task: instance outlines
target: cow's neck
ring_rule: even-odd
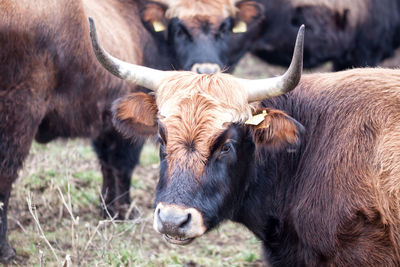
[[[292,251],[296,249],[297,238],[290,221],[288,218],[288,208],[289,199],[287,199],[290,194],[293,176],[292,174],[296,170],[298,155],[295,153],[290,153],[285,152],[277,154],[271,154],[267,153],[260,157],[264,163],[260,164],[256,167],[257,171],[253,177],[248,177],[253,181],[246,193],[243,203],[232,220],[242,223],[260,239],[262,240],[267,251],[270,256],[279,262],[281,257],[288,251],[280,251],[283,247]],[[282,261],[285,262],[290,262],[290,258]]]

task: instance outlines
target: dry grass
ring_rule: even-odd
[[[192,266],[251,266],[258,263],[260,247],[259,241],[249,232],[241,226],[230,223],[225,224],[220,228],[186,247],[176,247],[165,242],[152,228],[152,212],[153,194],[157,178],[158,168],[157,148],[152,144],[147,144],[143,152],[140,166],[136,169],[132,178],[132,188],[131,193],[133,204],[141,213],[137,219],[129,221],[117,221],[110,218],[105,220],[99,217],[98,212],[101,177],[95,156],[87,142],[83,140],[74,141],[57,141],[45,146],[34,144],[19,180],[15,183],[9,210],[10,243],[17,249],[18,258],[12,263],[21,266]]]

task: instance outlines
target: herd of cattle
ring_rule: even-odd
[[[33,141],[46,143],[57,138],[89,137],[99,160],[103,177],[102,193],[108,210],[112,215],[123,217],[130,203],[129,192],[131,175],[146,137],[158,136],[160,147],[160,176],[155,198],[154,228],[171,243],[185,245],[215,227],[225,219],[243,223],[263,242],[265,261],[274,266],[400,266],[400,70],[370,68],[354,69],[333,73],[301,75],[303,64],[308,69],[332,60],[334,70],[377,65],[382,60],[391,56],[400,44],[400,1],[394,0],[118,0],[2,0],[0,6],[0,260],[7,262],[16,255],[8,241],[7,211],[10,192]],[[257,80],[239,79],[222,72],[231,72],[245,52],[250,52],[267,62],[289,67],[283,76]]]

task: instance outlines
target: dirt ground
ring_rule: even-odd
[[[140,166],[136,168],[132,178],[131,196],[132,200],[132,208],[139,210],[139,216],[135,220],[119,221],[99,217],[99,194],[101,183],[101,173],[95,156],[87,140],[78,140],[68,141],[60,140],[47,145],[34,144],[26,164],[14,186],[10,202],[9,217],[10,242],[16,248],[18,257],[9,265],[22,266],[185,266],[189,267],[200,266],[263,266],[261,262],[261,242],[242,226],[228,222],[184,248],[167,244],[152,228],[153,199],[155,186],[158,178],[158,154],[157,147],[149,141],[142,154]],[[249,78],[271,77],[283,73],[284,69],[267,65],[250,56],[245,56],[234,75]],[[399,54],[396,59],[386,61],[382,66],[397,67]],[[327,64],[321,68],[313,71],[329,71],[331,65]]]

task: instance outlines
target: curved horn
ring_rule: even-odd
[[[264,100],[264,99],[284,94],[292,90],[296,87],[300,80],[303,66],[303,57],[304,35],[305,27],[306,26],[302,25],[299,30],[297,36],[296,42],[292,59],[291,63],[287,71],[281,76],[271,78],[254,80],[238,79],[242,86],[247,90],[248,94],[248,101],[251,102]]]
[[[96,31],[95,25],[93,19],[89,16],[90,35],[94,52],[98,60],[102,65],[106,69],[113,74],[118,77],[149,89],[156,92],[160,85],[162,80],[168,76],[168,72],[153,69],[141,66],[128,63],[120,60],[112,56],[107,52],[103,49],[99,42]]]

